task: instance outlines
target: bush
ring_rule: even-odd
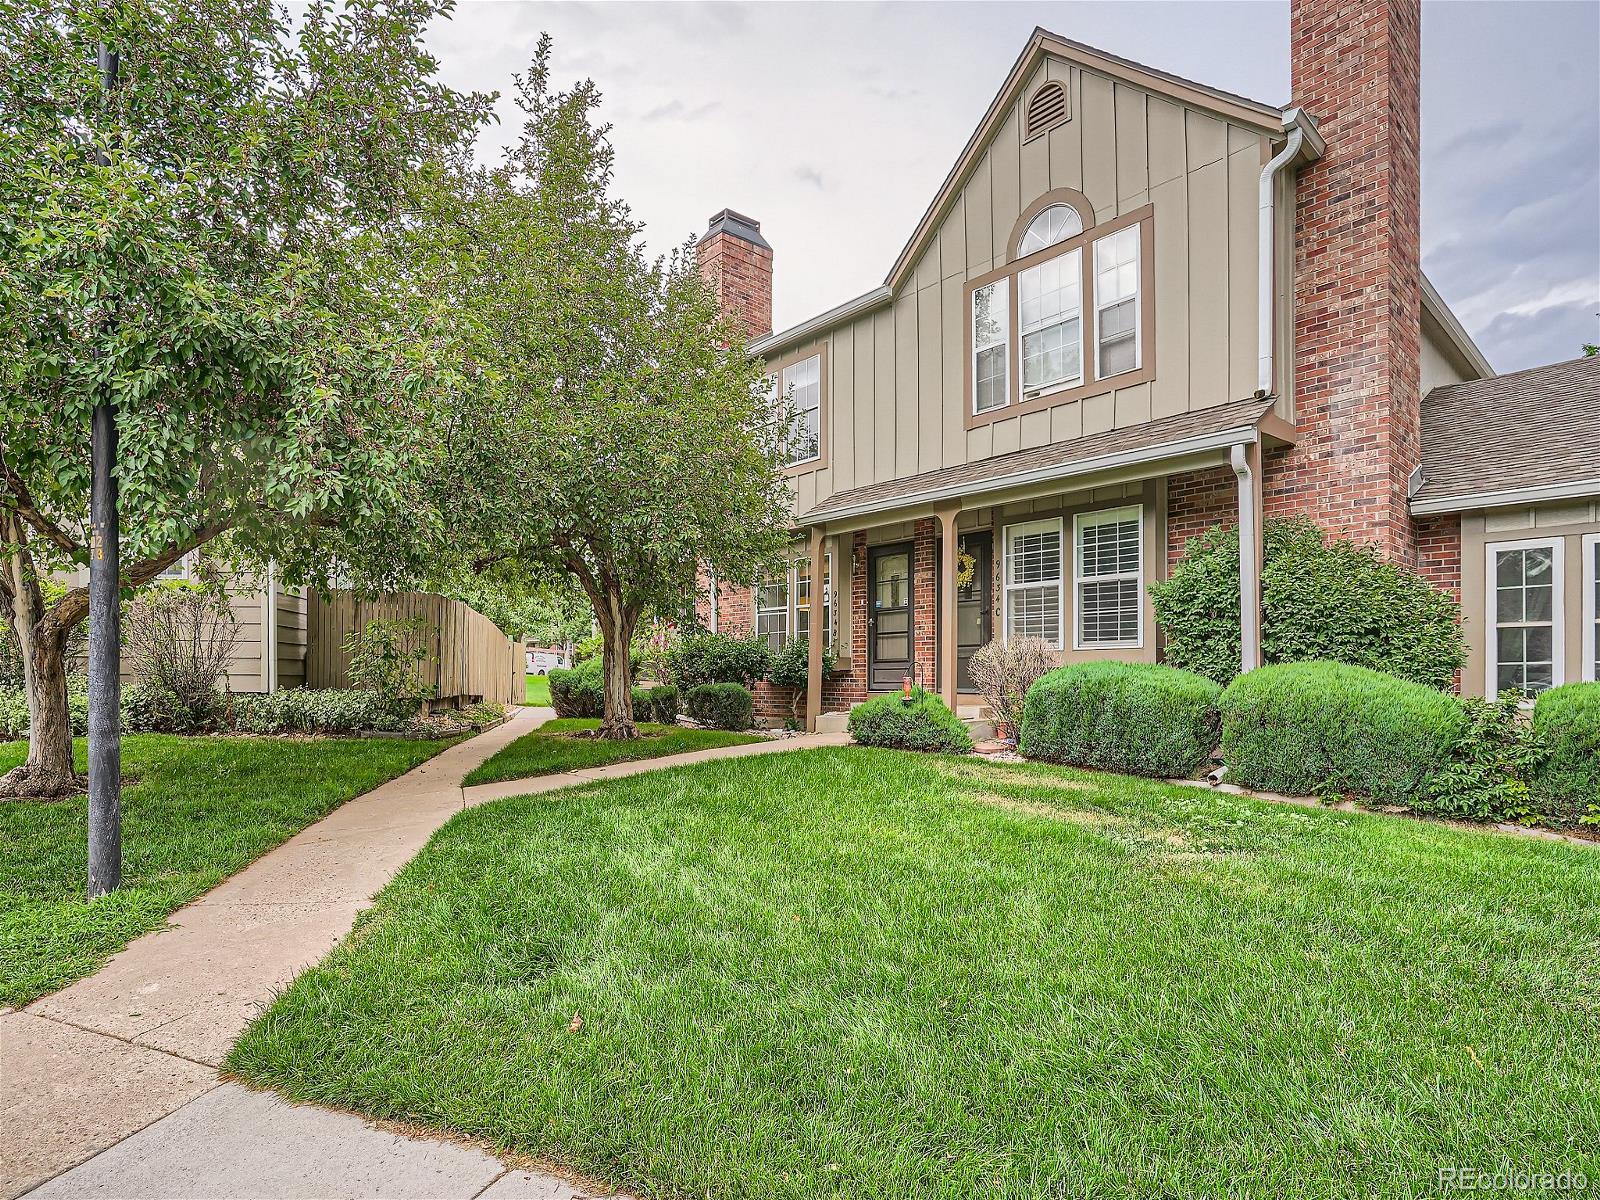
[[[666,652],[665,663],[672,682],[685,691],[706,683],[737,683],[748,687],[756,681],[767,678],[773,668],[773,656],[768,642],[760,637],[739,638],[717,633],[708,633],[685,638]]]
[[[753,722],[753,696],[747,688],[737,683],[725,682],[702,684],[689,689],[684,696],[686,710],[689,716],[702,725],[717,729],[739,731],[750,729]]]
[[[263,734],[295,732],[312,733],[354,733],[368,731],[401,732],[417,714],[409,701],[367,690],[293,688],[270,694],[237,694],[232,697],[233,723],[241,732]]]
[[[1569,684],[1542,692],[1535,701],[1531,728],[1542,743],[1547,755],[1532,780],[1532,791],[1539,809],[1560,820],[1574,824],[1594,815],[1590,806],[1600,806],[1600,682]]]
[[[1222,753],[1233,781],[1249,787],[1300,795],[1356,794],[1391,803],[1411,804],[1424,797],[1429,778],[1447,765],[1467,726],[1461,705],[1452,697],[1422,685],[1364,668],[1336,663],[1310,662],[1264,667],[1238,677],[1223,693],[1220,700]]]
[[[220,728],[225,725],[225,697],[213,687],[203,691],[196,689],[189,695],[183,696],[164,687],[158,682],[136,682],[122,688],[121,714],[124,731],[130,733],[155,733],[191,734]]]
[[[1200,675],[1166,666],[1105,661],[1084,663],[1053,670],[1038,680],[1027,694],[1019,742],[1020,753],[1033,758],[1160,778],[1189,776],[1208,761],[1217,740],[1219,684]]]
[[[1544,757],[1539,738],[1521,716],[1518,694],[1507,693],[1495,701],[1473,697],[1460,700],[1465,725],[1448,764],[1431,777],[1426,788],[1410,805],[1416,812],[1455,819],[1497,821],[1525,819],[1533,815],[1529,783]]]
[[[667,725],[674,724],[677,720],[679,705],[679,690],[671,684],[663,684],[651,688],[635,687],[631,690],[635,720]]]
[[[137,690],[129,711],[142,729],[183,734],[217,726],[223,707],[219,690],[238,642],[238,624],[227,596],[218,587],[172,581],[143,591],[127,603],[122,617],[126,659]]]
[[[552,668],[548,673],[552,705],[560,718],[598,718],[604,715],[604,685],[603,664],[601,658],[590,658],[571,669]]]
[[[862,745],[921,751],[962,754],[972,751],[972,742],[966,726],[939,698],[919,687],[913,689],[909,701],[897,693],[878,697],[852,708],[848,720],[848,730],[856,742]]]
[[[993,712],[1001,735],[1017,738],[1022,724],[1025,701],[1032,686],[1052,668],[1049,646],[1042,638],[1018,637],[1008,643],[996,640],[979,647],[970,658],[969,670],[973,683]]]
[[[1466,655],[1458,604],[1449,593],[1433,588],[1426,580],[1381,559],[1375,550],[1338,538],[1328,539],[1322,529],[1304,517],[1266,521],[1262,578],[1264,663],[1331,661],[1372,668],[1437,689],[1449,688]],[[1234,678],[1240,667],[1239,575],[1237,530],[1214,528],[1190,540],[1170,579],[1150,585],[1155,615],[1166,636],[1164,655],[1168,664],[1194,671],[1225,684]]]
[[[791,689],[791,722],[797,722],[800,702],[804,699],[809,679],[809,638],[797,637],[789,640],[777,654],[771,656],[771,665],[768,676],[769,681],[776,686]],[[831,647],[824,646],[820,673],[825,677],[833,672],[836,664],[836,657]]]
[[[26,691],[21,687],[0,686],[0,740],[13,740],[26,737],[29,726],[29,716]],[[88,701],[86,677],[69,675],[67,680],[69,725],[73,736],[84,736],[87,732]]]
[[[422,667],[433,658],[427,646],[431,628],[421,616],[400,619],[376,619],[369,621],[363,629],[350,631],[341,647],[348,660],[348,674],[353,689],[379,693],[404,704],[414,713],[435,693],[433,686],[422,682]]]

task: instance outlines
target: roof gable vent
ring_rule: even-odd
[[[1032,138],[1063,122],[1068,119],[1067,92],[1059,81],[1050,81],[1039,87],[1028,101],[1025,122],[1025,137]]]

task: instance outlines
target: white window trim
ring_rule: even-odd
[[[1011,327],[1012,296],[1016,278],[1013,274],[1003,276],[973,289],[969,295],[967,307],[969,354],[969,371],[971,383],[970,407],[974,416],[986,416],[1012,406],[1011,372],[1021,370],[1020,337]],[[1004,382],[1004,399],[1001,404],[982,409],[978,408],[978,356],[980,352],[975,332],[976,295],[981,291],[992,287],[997,288],[1002,300],[1006,317],[1006,337],[999,345],[1004,346],[1007,375]]]
[[[1019,395],[1024,402],[1031,402],[1059,392],[1082,388],[1087,381],[1081,348],[1084,300],[1082,283],[1084,246],[1078,246],[1015,274],[1017,292],[1018,326],[1014,340]],[[1079,299],[1075,315],[1079,328],[1079,361],[1077,374],[1041,384],[1031,390],[1026,386],[1024,342],[1026,335],[1025,324],[1021,316],[1022,297],[1021,286],[1023,278],[1031,272],[1037,271],[1048,263],[1070,258],[1078,255],[1077,268]],[[1058,318],[1058,324],[1074,318]]]
[[[197,551],[189,551],[180,557],[177,561],[166,568],[156,576],[156,581],[175,582],[192,580],[194,572],[194,561]]]
[[[763,607],[760,602],[763,586],[769,587],[775,584],[775,580],[764,583],[759,580],[752,588],[751,607],[751,633],[756,636],[770,639],[771,631],[763,633],[761,629],[761,618],[781,611],[774,607]],[[792,569],[786,572],[782,580],[785,592],[783,612],[784,620],[781,633],[784,645],[792,634],[794,606],[794,573]]]
[[[818,426],[817,451],[806,458],[794,459],[787,457],[787,444],[785,448],[786,456],[782,466],[787,470],[820,460],[822,454],[821,425],[821,412],[823,400],[820,354],[808,356],[788,363],[768,375],[776,382],[776,402],[780,408],[786,431],[791,432],[791,422],[799,410],[791,410],[784,377],[790,370],[817,359],[818,373],[818,401],[816,409]]]
[[[1007,644],[1012,637],[1009,595],[1013,590],[1051,586],[1043,582],[1021,583],[1013,584],[1010,576],[1011,536],[1013,530],[1031,531],[1042,530],[1053,530],[1057,533],[1060,550],[1060,574],[1055,584],[1058,591],[1058,625],[1054,641],[1057,649],[1065,646],[1064,626],[1067,610],[1065,591],[1070,578],[1069,561],[1070,548],[1066,542],[1063,521],[1060,517],[1013,523],[1002,527],[1001,549],[1002,553],[1001,571],[1002,583],[1003,632]]]
[[[1498,622],[1496,555],[1501,551],[1546,548],[1552,550],[1552,688],[1563,685],[1565,648],[1564,629],[1564,539],[1560,537],[1491,542],[1485,545],[1485,591],[1484,596],[1485,618],[1485,696],[1491,698],[1498,695]]]
[[[1135,224],[1091,240],[1088,247],[1091,253],[1090,276],[1093,283],[1093,333],[1094,373],[1096,381],[1111,379],[1138,371],[1143,368],[1143,361],[1144,255],[1143,235],[1139,225]],[[1100,320],[1103,309],[1112,305],[1103,304],[1100,296],[1097,245],[1129,230],[1134,230],[1133,242],[1136,250],[1134,262],[1137,285],[1132,299],[1135,318],[1135,361],[1133,366],[1124,371],[1108,376],[1102,371],[1101,358]],[[1124,302],[1119,299],[1112,304]]]
[[[1587,682],[1600,682],[1600,673],[1597,673],[1596,659],[1600,652],[1600,647],[1597,643],[1596,621],[1600,616],[1596,609],[1597,565],[1597,550],[1600,546],[1600,532],[1583,535],[1581,540],[1583,583],[1582,603],[1583,619],[1583,660],[1580,670],[1580,678]]]
[[[803,559],[796,562],[790,572],[789,637],[800,637],[798,617],[800,607],[798,586],[801,565],[809,566],[809,562]],[[822,606],[824,614],[824,648],[832,648],[835,641],[833,596],[829,594],[826,601]],[[825,590],[831,593],[833,586],[833,555],[831,551],[824,551],[824,562],[826,582]],[[810,598],[808,594],[807,611],[810,612]],[[809,628],[806,635],[810,636]]]
[[[1074,514],[1071,553],[1073,650],[1091,650],[1142,649],[1144,644],[1145,622],[1145,524],[1142,504],[1081,513]],[[1132,641],[1084,642],[1081,637],[1080,608],[1080,585],[1084,582],[1128,579],[1128,573],[1085,578],[1081,573],[1080,532],[1085,525],[1106,524],[1130,520],[1136,521],[1138,532],[1137,568],[1133,575],[1138,585],[1137,634]]]

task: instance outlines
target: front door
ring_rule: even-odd
[[[957,691],[970,692],[974,690],[970,675],[970,661],[974,651],[992,639],[992,534],[987,530],[976,530],[957,537],[958,554],[957,619]],[[958,581],[967,560],[970,555],[971,578],[965,584]]]
[[[911,542],[874,548],[869,551],[868,684],[871,690],[896,690],[904,678],[912,673],[913,622],[911,573],[913,550]]]

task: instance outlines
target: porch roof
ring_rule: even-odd
[[[1273,397],[1253,397],[1200,410],[905,477],[866,485],[831,495],[798,518],[805,525],[1055,480],[1071,478],[1258,440],[1260,424],[1273,412]]]

